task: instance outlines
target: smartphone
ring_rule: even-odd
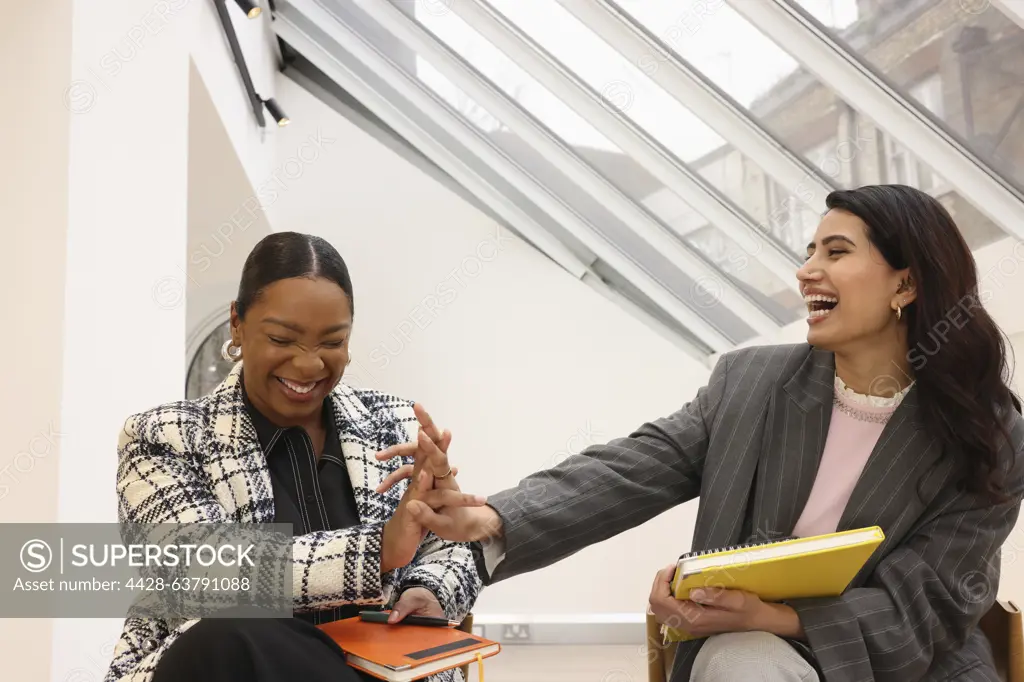
[[[459,623],[442,618],[414,615],[409,615],[396,624],[415,625],[437,627],[455,627]],[[360,616],[362,621],[386,624],[390,615],[390,611],[361,611]]]

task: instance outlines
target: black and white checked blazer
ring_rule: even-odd
[[[588,546],[639,525],[674,506],[700,497],[692,549],[702,550],[789,535],[809,497],[826,440],[833,406],[834,355],[802,344],[745,348],[722,355],[707,385],[676,412],[639,426],[631,435],[590,447],[554,468],[527,477],[517,486],[487,498],[503,518],[506,554],[488,584],[549,565]],[[798,614],[825,682],[902,682],[950,680],[998,682],[988,644],[976,624],[996,600],[1000,571],[999,549],[1015,525],[1024,493],[1024,419],[1014,411],[1009,419],[1012,444],[1001,452],[1001,469],[1008,474],[1008,502],[993,505],[966,491],[956,480],[954,454],[925,428],[918,406],[917,384],[907,394],[878,439],[838,524],[838,531],[879,525],[887,537],[842,597],[789,601]],[[703,638],[679,644],[671,682],[686,682]],[[670,557],[686,551],[663,538]]]
[[[392,445],[416,439],[418,424],[409,401],[375,391],[358,389],[340,383],[330,395],[343,456],[352,482],[361,525],[341,530],[316,532],[294,538],[293,589],[296,610],[324,608],[342,604],[391,604],[404,587],[424,586],[436,594],[449,619],[460,621],[468,614],[482,586],[468,545],[445,542],[429,533],[411,565],[382,576],[380,567],[383,524],[393,515],[406,486],[405,482],[380,495],[374,489],[404,461],[376,462],[375,453]],[[117,487],[120,523],[273,523],[273,494],[266,460],[242,400],[239,362],[220,386],[207,396],[165,404],[128,417],[119,437]],[[127,615],[105,682],[148,682],[162,654],[197,618],[178,622]],[[462,673],[457,669],[432,677],[433,682],[459,682]]]

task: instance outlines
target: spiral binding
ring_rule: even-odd
[[[746,543],[735,545],[685,553],[679,557],[679,561],[707,555],[734,551],[772,545],[787,541],[798,539],[798,536],[787,536],[775,540]]]

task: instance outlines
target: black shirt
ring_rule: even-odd
[[[255,428],[258,439],[266,457],[272,484],[275,512],[274,523],[291,523],[294,536],[325,530],[337,530],[361,524],[353,489],[343,457],[330,398],[323,401],[323,414],[326,436],[323,451],[318,461],[311,439],[305,429],[298,427],[278,427],[252,405],[242,382],[243,402]],[[366,606],[345,605],[324,610],[296,613],[295,617],[316,624],[357,616],[360,610],[367,610]]]

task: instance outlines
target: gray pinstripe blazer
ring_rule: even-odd
[[[696,496],[700,498],[692,549],[698,550],[790,534],[809,496],[828,431],[833,401],[834,356],[800,344],[742,349],[724,355],[697,397],[669,416],[642,425],[630,436],[592,447],[552,469],[531,475],[515,487],[488,498],[504,520],[506,555],[488,581],[495,582],[554,563],[591,544],[616,535]],[[1024,492],[1024,418],[1012,414],[1013,448],[1004,448],[1003,466],[1009,473],[1011,502],[994,506],[963,490],[956,482],[953,456],[922,427],[916,385],[908,394],[882,432],[839,522],[839,531],[879,524],[887,538],[842,597],[793,601],[826,682],[942,680],[996,680],[987,643],[975,624],[996,599],[999,575],[998,549],[1014,526]],[[683,643],[677,652],[673,682],[685,682],[703,640]]]

